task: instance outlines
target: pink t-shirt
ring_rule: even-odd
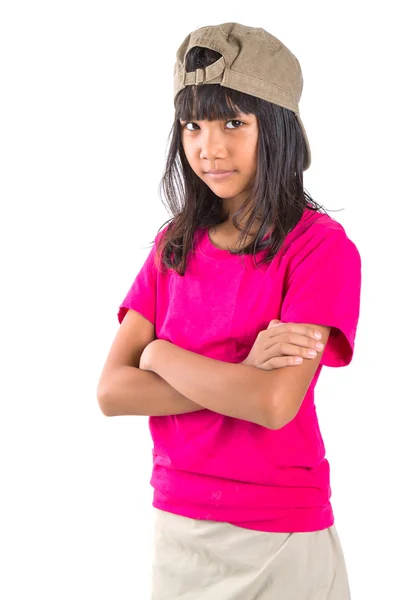
[[[206,229],[197,229],[194,248],[188,257],[186,274],[183,278],[171,269],[162,274],[154,261],[156,244],[168,225],[157,234],[152,248],[118,311],[119,323],[130,307],[154,324],[156,338],[167,340],[180,347],[220,361],[238,363],[246,358],[260,330],[265,329],[273,318],[285,322],[310,323],[331,326],[332,330],[320,364],[296,417],[280,430],[271,430],[251,422],[222,415],[208,409],[179,415],[148,417],[153,443],[153,474],[150,482],[154,489],[153,507],[194,519],[222,521],[253,530],[272,532],[305,532],[325,529],[333,524],[329,466],[314,404],[314,389],[323,366],[339,367],[348,365],[352,359],[360,306],[361,260],[356,246],[347,236],[343,226],[326,214],[305,209],[300,222],[287,236],[281,249],[271,262],[255,268],[252,255],[236,256],[213,245]],[[256,257],[257,262],[268,250],[263,250]]]

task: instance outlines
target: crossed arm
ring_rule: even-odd
[[[156,373],[181,394],[205,408],[224,415],[253,422],[271,429],[279,429],[293,419],[297,413],[322,357],[324,350],[313,359],[304,359],[300,365],[267,371],[243,364],[230,363],[217,360],[183,349],[165,340],[156,339],[145,348],[139,367]],[[307,324],[322,333],[322,341],[325,348],[330,332],[330,327],[316,324]]]

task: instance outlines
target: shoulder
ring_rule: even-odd
[[[159,230],[157,234],[155,236],[155,246],[158,246],[160,242],[163,237],[167,232],[171,226],[173,222],[169,222]]]
[[[150,259],[152,268],[158,275],[159,272],[163,273],[163,267],[162,265],[160,248],[162,240],[169,229],[172,223],[169,223],[162,227],[156,234],[154,238],[154,241],[149,254]]]
[[[337,220],[332,217],[327,213],[306,209],[303,216],[296,229],[298,234],[313,237],[323,237],[327,235],[347,235],[344,226]]]
[[[348,235],[343,225],[339,222],[331,217],[327,214],[307,210],[301,220],[292,232],[288,235],[285,245],[285,258],[287,259],[289,268],[293,268],[304,261],[308,258],[315,259],[354,261],[359,262],[360,258],[359,251],[355,243]]]

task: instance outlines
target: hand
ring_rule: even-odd
[[[145,347],[141,355],[139,363],[139,369],[148,371],[152,371],[151,364],[151,359],[153,355],[153,344],[158,340],[153,340]]]
[[[315,330],[303,324],[295,323],[282,323],[277,319],[270,321],[268,328],[259,332],[252,348],[247,357],[241,364],[252,366],[265,370],[271,370],[287,366],[293,366],[301,363],[295,361],[295,357],[314,358],[307,353],[309,349],[317,350],[315,345],[318,340],[314,337]]]

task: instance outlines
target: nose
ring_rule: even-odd
[[[223,138],[223,133],[218,130],[207,130],[205,127],[199,139],[200,151],[200,158],[205,159],[212,161],[216,159],[224,159],[227,155],[227,150],[224,143]]]

